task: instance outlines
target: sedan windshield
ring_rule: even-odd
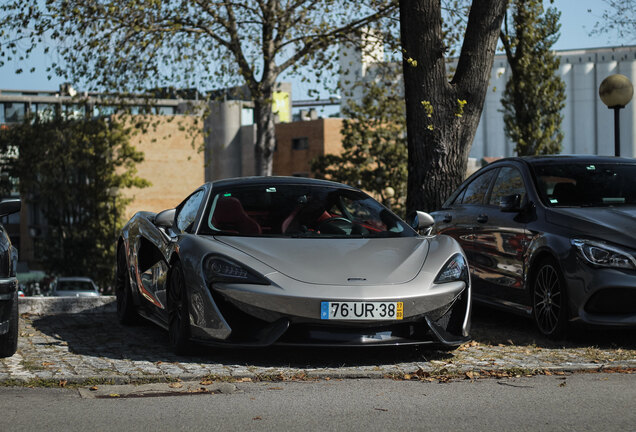
[[[590,207],[636,205],[636,164],[602,163],[566,163],[562,164],[537,164],[533,166],[540,195],[544,204],[554,207]]]
[[[275,184],[277,185],[261,185],[239,186],[220,191],[213,195],[205,215],[200,233],[219,235],[331,238],[338,237],[346,238],[357,237],[371,238],[378,237],[393,237],[416,236],[415,232],[399,218],[376,201],[362,192],[343,188],[308,185]]]

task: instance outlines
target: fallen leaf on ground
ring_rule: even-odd
[[[209,385],[213,384],[213,381],[209,379],[204,379],[200,381],[200,384],[203,385]]]
[[[66,380],[60,380],[59,382],[59,386],[61,387],[65,387],[67,385],[68,381]]]
[[[182,388],[183,386],[184,385],[178,382],[173,382],[175,383],[170,383],[169,386],[171,388]]]
[[[43,363],[42,361],[42,366],[49,366],[54,365],[56,364],[52,362],[48,362],[44,361]]]
[[[98,386],[93,386],[89,388],[89,390],[94,391],[98,390]]]
[[[268,390],[283,390],[283,388],[281,387],[269,387]]]
[[[465,373],[465,375],[467,378],[473,380],[471,379],[479,378],[480,376],[478,372],[469,371]]]
[[[119,398],[120,396],[121,395],[116,393],[113,393],[109,394],[109,397],[114,398]]]
[[[261,420],[263,419],[259,416],[256,416],[255,418],[254,416],[252,420]]]

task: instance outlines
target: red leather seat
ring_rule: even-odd
[[[212,220],[214,227],[220,230],[233,232],[239,234],[252,235],[257,234],[261,234],[262,230],[260,225],[246,213],[242,205],[238,199],[234,197],[220,197],[215,208]]]

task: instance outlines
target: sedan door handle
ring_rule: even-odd
[[[477,216],[477,222],[482,223],[486,223],[488,220],[488,216],[486,214],[482,214]]]

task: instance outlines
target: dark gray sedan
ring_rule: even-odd
[[[3,226],[0,223],[0,357],[7,357],[11,356],[15,353],[17,348],[18,328],[18,282],[16,276],[16,268],[18,257],[17,249],[13,246],[7,233]],[[21,203],[19,199],[11,199],[0,202],[0,218],[19,211],[21,207]]]
[[[454,237],[462,246],[469,262],[473,287],[473,298],[479,302],[532,316],[539,330],[545,335],[556,338],[563,337],[571,321],[610,326],[636,326],[636,159],[584,156],[551,156],[502,159],[481,169],[464,182],[444,204],[442,209],[432,214],[436,221],[436,232]]]

